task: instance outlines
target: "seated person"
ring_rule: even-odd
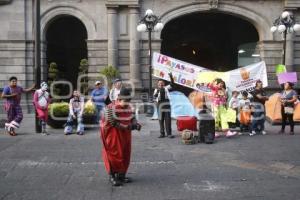
[[[73,130],[74,120],[77,120],[77,129],[76,131],[78,135],[83,135],[84,133],[84,126],[82,117],[84,109],[84,97],[81,97],[79,91],[75,90],[74,90],[72,99],[70,99],[69,108],[69,114],[68,118],[64,131],[65,135],[67,135],[72,134]]]

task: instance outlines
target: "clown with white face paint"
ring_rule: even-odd
[[[40,86],[41,86],[41,88],[35,91],[33,100],[36,111],[42,127],[42,132],[45,136],[46,135],[48,134],[46,130],[46,123],[48,119],[48,106],[50,102],[50,99],[48,91],[47,93],[48,86],[46,82],[42,82]]]

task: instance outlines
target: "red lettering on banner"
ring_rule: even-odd
[[[163,79],[164,75],[164,72],[161,71],[160,73],[160,77],[162,77]]]

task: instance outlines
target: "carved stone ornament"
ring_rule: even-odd
[[[0,5],[10,4],[12,1],[13,0],[0,0]]]
[[[218,0],[209,0],[209,3],[210,9],[217,9],[218,7],[218,2],[219,4]]]

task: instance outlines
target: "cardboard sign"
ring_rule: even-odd
[[[279,84],[282,84],[287,82],[296,83],[297,83],[297,73],[295,72],[284,72],[286,73],[282,73],[278,75],[278,80]]]

